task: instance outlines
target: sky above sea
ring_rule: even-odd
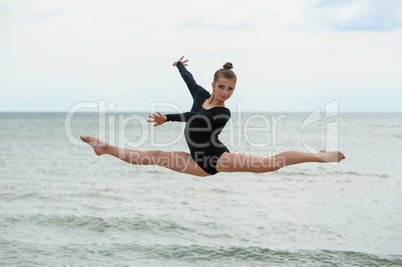
[[[233,63],[238,79],[235,92],[226,105],[232,110],[250,112],[260,111],[311,112],[337,100],[340,112],[402,112],[402,84],[402,0],[361,0],[339,1],[319,0],[251,1],[214,1],[210,0],[196,1],[173,0],[169,1],[138,1],[18,0],[0,0],[0,111],[52,111],[67,112],[81,103],[94,103],[93,107],[103,101],[114,111],[150,111],[155,103],[175,104],[183,110],[190,110],[192,101],[180,76],[172,63],[183,55],[189,60],[188,69],[200,85],[210,91],[214,72],[228,61]]]

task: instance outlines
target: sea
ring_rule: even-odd
[[[284,151],[294,150],[314,153],[322,149],[342,151],[347,158],[338,164],[310,163],[288,166],[275,172],[263,173],[221,173],[207,177],[198,177],[172,171],[163,167],[131,165],[109,155],[96,156],[92,149],[78,139],[80,135],[98,137],[117,146],[139,150],[189,151],[183,135],[183,123],[169,122],[155,128],[146,121],[148,114],[132,112],[76,112],[70,113],[0,113],[0,266],[345,266],[402,266],[402,113],[342,113],[326,116],[322,110],[317,113],[232,113],[232,118],[219,137],[232,152],[268,157]]]

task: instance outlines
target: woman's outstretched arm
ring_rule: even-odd
[[[162,115],[161,113],[157,112],[157,114],[153,114],[149,115],[150,119],[146,121],[153,123],[155,124],[152,126],[157,126],[161,125],[167,121],[174,121],[181,122],[185,122],[189,121],[192,117],[197,116],[197,113],[195,112],[188,112],[184,113],[172,114]]]
[[[184,60],[183,61],[184,57],[183,55],[181,58],[173,63],[173,66],[176,66],[179,70],[179,71],[189,90],[193,98],[200,87],[196,82],[193,77],[191,73],[184,67],[188,65],[188,63],[187,65],[188,60]]]
[[[146,121],[150,122],[155,124],[152,126],[159,126],[163,124],[168,121],[177,122],[187,122],[191,120],[197,119],[205,121],[207,124],[212,122],[213,121],[219,121],[224,124],[230,119],[230,111],[225,109],[224,113],[219,113],[213,114],[215,113],[200,114],[196,112],[189,112],[173,114],[169,114],[163,115],[159,112],[156,113],[158,114],[153,114],[149,115],[149,120]]]

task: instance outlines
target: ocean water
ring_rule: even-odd
[[[347,158],[338,165],[310,163],[286,167],[276,172],[260,174],[246,173],[221,173],[206,178],[192,176],[153,166],[132,166],[111,156],[96,157],[91,148],[77,146],[78,135],[102,136],[111,143],[141,150],[159,149],[188,151],[183,137],[181,123],[170,123],[154,128],[145,122],[145,114],[127,114],[109,113],[102,117],[94,113],[78,113],[66,121],[67,113],[0,113],[0,266],[402,266],[402,166],[401,162],[402,140],[402,113],[341,113],[336,117],[305,124],[310,115],[302,113],[277,114],[273,113],[233,115],[233,120],[222,133],[221,138],[231,151],[266,156],[288,150],[324,149],[338,147]]]

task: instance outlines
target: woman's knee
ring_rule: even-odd
[[[150,151],[142,151],[134,152],[130,153],[130,161],[132,164],[143,165],[159,165],[160,159],[162,156],[164,152],[160,150],[154,150]]]
[[[164,153],[164,151],[160,150],[154,150],[150,151],[151,156],[155,158],[161,157]]]
[[[151,151],[150,152],[150,157],[153,165],[166,166],[169,159],[168,158],[168,152],[160,150],[153,150]]]
[[[275,157],[271,157],[269,158],[265,158],[263,161],[264,167],[267,173],[268,172],[273,172],[278,170],[285,166],[285,164],[284,159],[280,157],[281,158]]]
[[[282,168],[282,167],[275,165],[273,166],[268,167],[267,172],[273,172],[278,170]]]

